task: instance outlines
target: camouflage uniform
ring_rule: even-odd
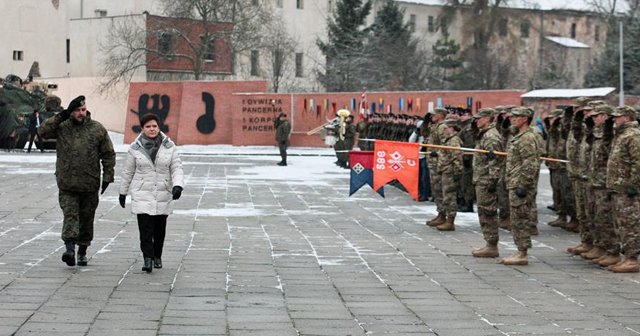
[[[537,186],[532,197],[533,202],[532,206],[530,210],[530,219],[531,231],[533,235],[537,235],[538,230],[537,229],[538,218],[537,203]],[[546,156],[545,146],[545,142],[543,137],[541,133],[537,127],[530,127],[532,131],[535,136],[536,141],[536,145],[539,150],[538,155],[542,157],[542,156]],[[538,170],[535,176],[535,185],[538,185],[540,171]],[[530,112],[533,113],[533,111]]]
[[[501,172],[504,166],[504,159],[499,156],[492,158],[482,154],[477,154],[473,161],[473,182],[475,186],[478,208],[478,216],[484,238],[487,243],[491,245],[497,245],[499,238],[497,216],[497,205],[498,199],[497,188],[502,177]],[[480,130],[475,148],[490,151],[504,151],[501,136],[493,123]]]
[[[512,230],[514,241],[519,251],[525,251],[531,247],[530,231],[531,223],[531,208],[533,205],[533,198],[537,189],[536,180],[536,175],[539,173],[540,165],[538,142],[532,129],[529,128],[514,135],[509,144],[509,154],[506,161],[506,186],[508,190],[510,210],[510,220],[513,227]],[[525,115],[530,117],[532,115],[524,110],[527,109],[515,109],[511,112],[513,116]],[[526,195],[520,198],[516,193],[517,188],[526,190]]]
[[[502,169],[502,177],[498,187],[498,206],[499,216],[501,220],[510,220],[509,194],[506,185],[506,181],[505,177],[506,171],[506,166]],[[504,151],[509,152],[509,142],[512,137],[509,120],[507,119],[501,120],[499,117],[496,126],[502,137]],[[497,113],[510,112],[513,108],[513,106],[497,106],[495,109]],[[504,164],[506,165],[506,159]]]
[[[56,178],[59,191],[59,201],[64,217],[61,239],[67,242],[73,242],[79,245],[89,246],[93,238],[93,224],[94,216],[98,203],[98,193],[100,188],[101,162],[103,167],[102,182],[114,182],[115,153],[107,131],[99,122],[92,120],[88,111],[83,124],[76,124],[70,119],[66,119],[60,114],[46,120],[39,128],[39,132],[42,137],[50,139],[57,138],[56,147]]]
[[[580,171],[579,149],[583,137],[584,129],[582,117],[584,112],[579,110],[575,112],[575,113],[571,122],[570,130],[567,137],[566,146],[567,159],[570,161],[567,164],[567,171],[569,179],[570,180],[574,197],[575,211],[575,216],[578,222],[579,228],[579,232],[581,232],[581,241],[583,244],[592,245],[592,239],[582,227],[586,220],[585,208],[584,203],[585,202]]]
[[[282,160],[280,163],[286,165],[287,161],[287,153],[286,151],[289,145],[289,135],[291,131],[291,126],[288,120],[284,119],[283,121],[279,119],[275,121],[276,132],[276,136],[275,138],[278,144],[279,150],[280,155]]]
[[[472,212],[473,210],[473,205],[475,198],[475,194],[473,184],[473,162],[474,158],[473,155],[464,155],[462,159],[463,161],[463,169],[460,181],[460,185],[459,196],[462,202],[462,204],[466,210]],[[460,139],[462,143],[462,147],[470,148],[474,149],[477,135],[477,127],[474,126],[473,120],[472,118],[462,123],[462,128],[459,134]]]
[[[593,232],[594,244],[606,251],[609,255],[617,255],[621,252],[615,230],[613,218],[611,211],[613,207],[611,203],[611,198],[606,187],[606,171],[612,140],[612,125],[606,125],[594,126],[591,155],[589,159],[590,163],[587,173],[590,189],[591,201],[589,205],[588,213],[592,214]]]
[[[462,151],[447,150],[443,150],[439,153],[437,165],[441,177],[442,191],[442,207],[447,218],[455,218],[457,211],[457,196],[459,179],[462,173]],[[462,142],[456,133],[444,138],[443,146],[461,147]],[[446,125],[448,126],[452,123],[447,120]]]
[[[637,121],[630,121],[616,128],[611,152],[608,159],[606,184],[608,189],[612,194],[612,199],[615,222],[619,233],[624,255],[628,258],[636,258],[640,253],[640,197],[636,195],[640,187],[640,129]],[[631,115],[635,118],[635,113],[625,112]],[[615,113],[619,113],[622,108],[618,108]]]
[[[428,155],[427,161],[430,174],[431,191],[436,204],[438,213],[444,213],[443,201],[442,198],[443,192],[441,175],[439,174],[438,163],[438,151],[432,150]],[[444,134],[444,120],[432,125],[427,142],[429,144],[442,145]]]
[[[550,180],[553,196],[553,203],[557,214],[562,220],[566,220],[567,212],[567,205],[565,199],[566,190],[564,187],[568,181],[563,181],[563,177],[566,177],[566,163],[546,161],[545,164],[548,168],[550,172]],[[562,119],[556,119],[549,127],[547,142],[547,154],[549,157],[566,160],[566,140],[562,135]],[[556,117],[560,118],[563,114],[563,110],[556,110],[551,113],[549,117]]]
[[[577,184],[576,185],[577,194],[581,194],[576,197],[582,201],[575,205],[583,207],[576,210],[582,212],[582,219],[579,218],[580,222],[580,236],[582,242],[589,242],[598,246],[597,238],[593,235],[593,214],[591,210],[593,206],[593,198],[591,192],[591,186],[588,182],[588,173],[590,169],[590,159],[592,143],[592,134],[593,130],[591,126],[587,127],[585,124],[582,138],[578,145],[578,150],[577,161],[574,166]]]

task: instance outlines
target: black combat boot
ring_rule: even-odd
[[[67,241],[65,242],[66,250],[62,256],[62,261],[66,263],[69,266],[74,266],[76,265],[75,252],[75,245],[73,242]]]
[[[153,259],[149,257],[145,257],[144,260],[144,264],[142,268],[142,271],[144,271],[148,273],[151,273],[153,269]]]
[[[162,262],[161,258],[157,257],[159,258],[154,258],[154,268],[161,269],[162,267]]]
[[[78,249],[77,264],[79,266],[87,266],[88,262],[88,260],[86,255],[87,247],[89,246],[83,245],[79,245]]]

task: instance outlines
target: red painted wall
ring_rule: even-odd
[[[188,82],[158,82],[132,83],[129,95],[128,110],[139,111],[140,96],[157,94],[169,96],[171,104],[165,123],[169,128],[168,134],[179,144],[275,145],[275,132],[272,119],[280,113],[286,113],[292,125],[291,146],[323,147],[324,143],[319,134],[306,135],[307,132],[325,123],[334,117],[336,110],[346,108],[353,111],[356,123],[360,118],[358,114],[362,93],[312,93],[278,94],[265,93],[268,87],[265,81],[222,81],[218,82],[190,81]],[[385,112],[390,108],[393,113],[423,116],[428,110],[430,101],[436,108],[439,100],[444,105],[467,107],[467,97],[472,97],[473,112],[479,107],[492,107],[498,105],[520,105],[522,90],[498,90],[491,91],[392,92],[370,92],[366,94],[367,108],[371,109],[371,103],[375,103],[375,112],[379,112],[381,103]],[[216,126],[212,133],[204,134],[197,126],[198,120],[205,112],[207,103],[203,99],[203,94],[208,94],[215,99],[214,117]],[[125,130],[125,142],[131,142],[137,134],[131,129],[139,122],[138,114],[128,112]],[[145,109],[152,109],[152,98]],[[352,99],[355,99],[355,110],[352,109]]]

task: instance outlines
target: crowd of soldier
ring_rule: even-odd
[[[487,246],[471,251],[474,257],[498,257],[499,228],[511,231],[518,251],[510,256],[499,261],[506,265],[528,265],[527,251],[532,247],[531,236],[538,235],[537,190],[542,156],[569,161],[545,160],[550,173],[554,209],[559,217],[548,224],[580,233],[581,243],[566,250],[571,252],[615,272],[638,272],[637,258],[640,253],[640,197],[636,197],[638,193],[640,165],[640,131],[634,109],[626,106],[614,108],[601,101],[591,101],[580,98],[576,105],[564,106],[549,113],[544,118],[544,128],[537,127],[534,122],[534,112],[530,107],[502,106],[480,109],[473,117],[470,111],[438,108],[423,117],[387,114],[376,114],[354,126],[348,121],[348,147],[340,147],[339,163],[348,167],[345,149],[351,149],[357,131],[360,139],[358,145],[361,150],[373,150],[373,139],[420,142],[428,146],[422,147],[421,158],[426,163],[420,174],[428,176],[428,183],[421,176],[420,201],[431,196],[436,205],[438,215],[425,223],[442,231],[454,231],[457,211],[473,211],[473,202],[477,199],[478,217]],[[483,151],[483,154],[427,147],[430,145],[472,148]]]

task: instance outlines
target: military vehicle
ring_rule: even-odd
[[[60,99],[50,93],[57,88],[57,85],[40,82],[30,82],[26,84],[17,76],[13,75],[8,75],[4,80],[0,89],[0,147],[7,150],[16,149],[23,149],[29,138],[29,118],[33,111],[37,109],[45,119],[53,116],[57,113],[63,110]],[[45,140],[42,144],[45,149],[55,149],[55,139],[51,140]]]

